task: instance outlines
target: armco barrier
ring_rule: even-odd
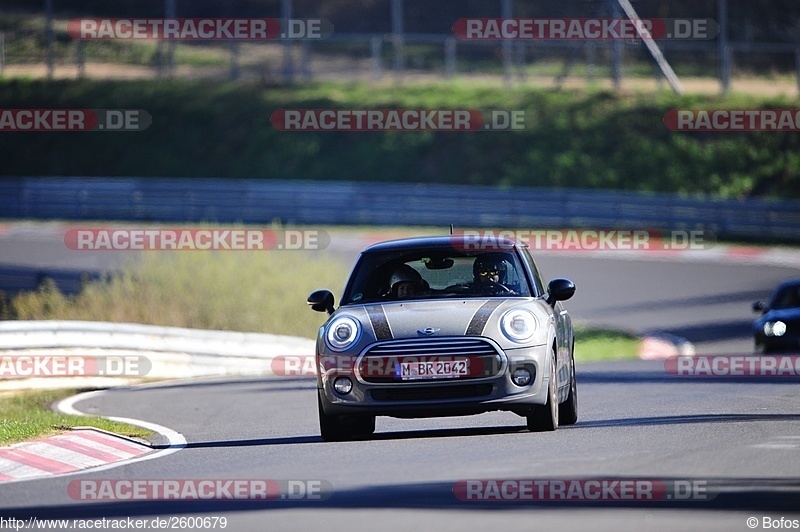
[[[164,378],[228,375],[272,375],[271,362],[276,357],[305,357],[314,355],[314,341],[303,338],[280,335],[218,331],[119,323],[75,321],[0,321],[0,355],[38,354],[57,353],[64,355],[102,357],[134,352],[148,358],[154,370],[145,377]],[[0,389],[33,386],[33,379],[41,386],[54,377],[0,380]]]
[[[695,229],[714,233],[720,238],[767,242],[800,242],[800,201],[764,199],[732,200],[601,190],[564,190],[544,188],[519,188],[403,183],[332,182],[207,178],[97,178],[20,177],[0,179],[0,218],[145,221],[171,222],[266,223],[369,225],[418,225],[475,227],[574,228],[596,228]]]

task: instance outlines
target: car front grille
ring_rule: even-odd
[[[436,381],[441,382],[440,378],[423,379],[410,381],[401,379],[396,370],[400,363],[412,361],[448,361],[467,358],[469,367],[469,375],[445,379],[449,381],[459,381],[496,376],[502,369],[504,358],[495,346],[484,338],[474,337],[434,337],[394,340],[374,344],[365,352],[359,363],[360,377],[367,383],[412,383]]]

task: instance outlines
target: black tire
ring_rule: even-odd
[[[555,365],[555,353],[552,354],[550,362],[550,373],[548,388],[548,398],[545,405],[538,405],[534,406],[533,411],[526,417],[528,429],[533,432],[543,432],[554,431],[558,428],[559,420],[559,406],[557,392],[557,387]]]
[[[346,416],[328,415],[324,413],[321,396],[322,391],[318,389],[318,410],[320,430],[323,440],[331,442],[349,440],[356,436],[363,435],[369,435],[375,432],[375,416]]]
[[[372,434],[375,432],[376,424],[376,416],[361,416],[352,420],[352,428],[353,434],[360,436],[367,436]]]
[[[559,406],[559,425],[564,426],[575,424],[578,418],[577,380],[576,382],[574,356],[574,346],[570,358],[570,386],[568,398]]]

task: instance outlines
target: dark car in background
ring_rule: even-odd
[[[768,302],[758,301],[753,304],[753,311],[764,313],[761,317],[754,322],[753,327],[756,352],[800,352],[800,277],[781,282],[775,289]]]
[[[346,286],[340,307],[334,310],[334,296],[325,289],[310,294],[308,304],[316,311],[327,311],[331,316],[318,332],[316,352],[319,419],[323,439],[333,441],[374,433],[376,415],[409,418],[467,415],[499,410],[511,411],[525,417],[531,431],[550,431],[577,421],[577,388],[574,363],[574,339],[571,319],[559,301],[571,298],[576,286],[568,279],[556,279],[545,285],[527,248],[513,241],[502,241],[493,249],[475,249],[461,236],[404,239],[375,244],[362,252]]]

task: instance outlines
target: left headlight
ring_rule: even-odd
[[[335,351],[342,351],[348,348],[356,342],[360,336],[361,328],[360,323],[355,319],[349,316],[342,316],[334,319],[328,326],[326,334],[326,342],[329,348]]]
[[[785,323],[781,321],[777,321],[773,322],[765,322],[763,329],[765,335],[770,336],[774,336],[779,337],[784,335],[787,331],[787,327]]]
[[[500,322],[502,332],[511,340],[520,343],[528,341],[535,334],[537,327],[537,321],[534,315],[530,311],[520,308],[510,310],[503,315]]]

